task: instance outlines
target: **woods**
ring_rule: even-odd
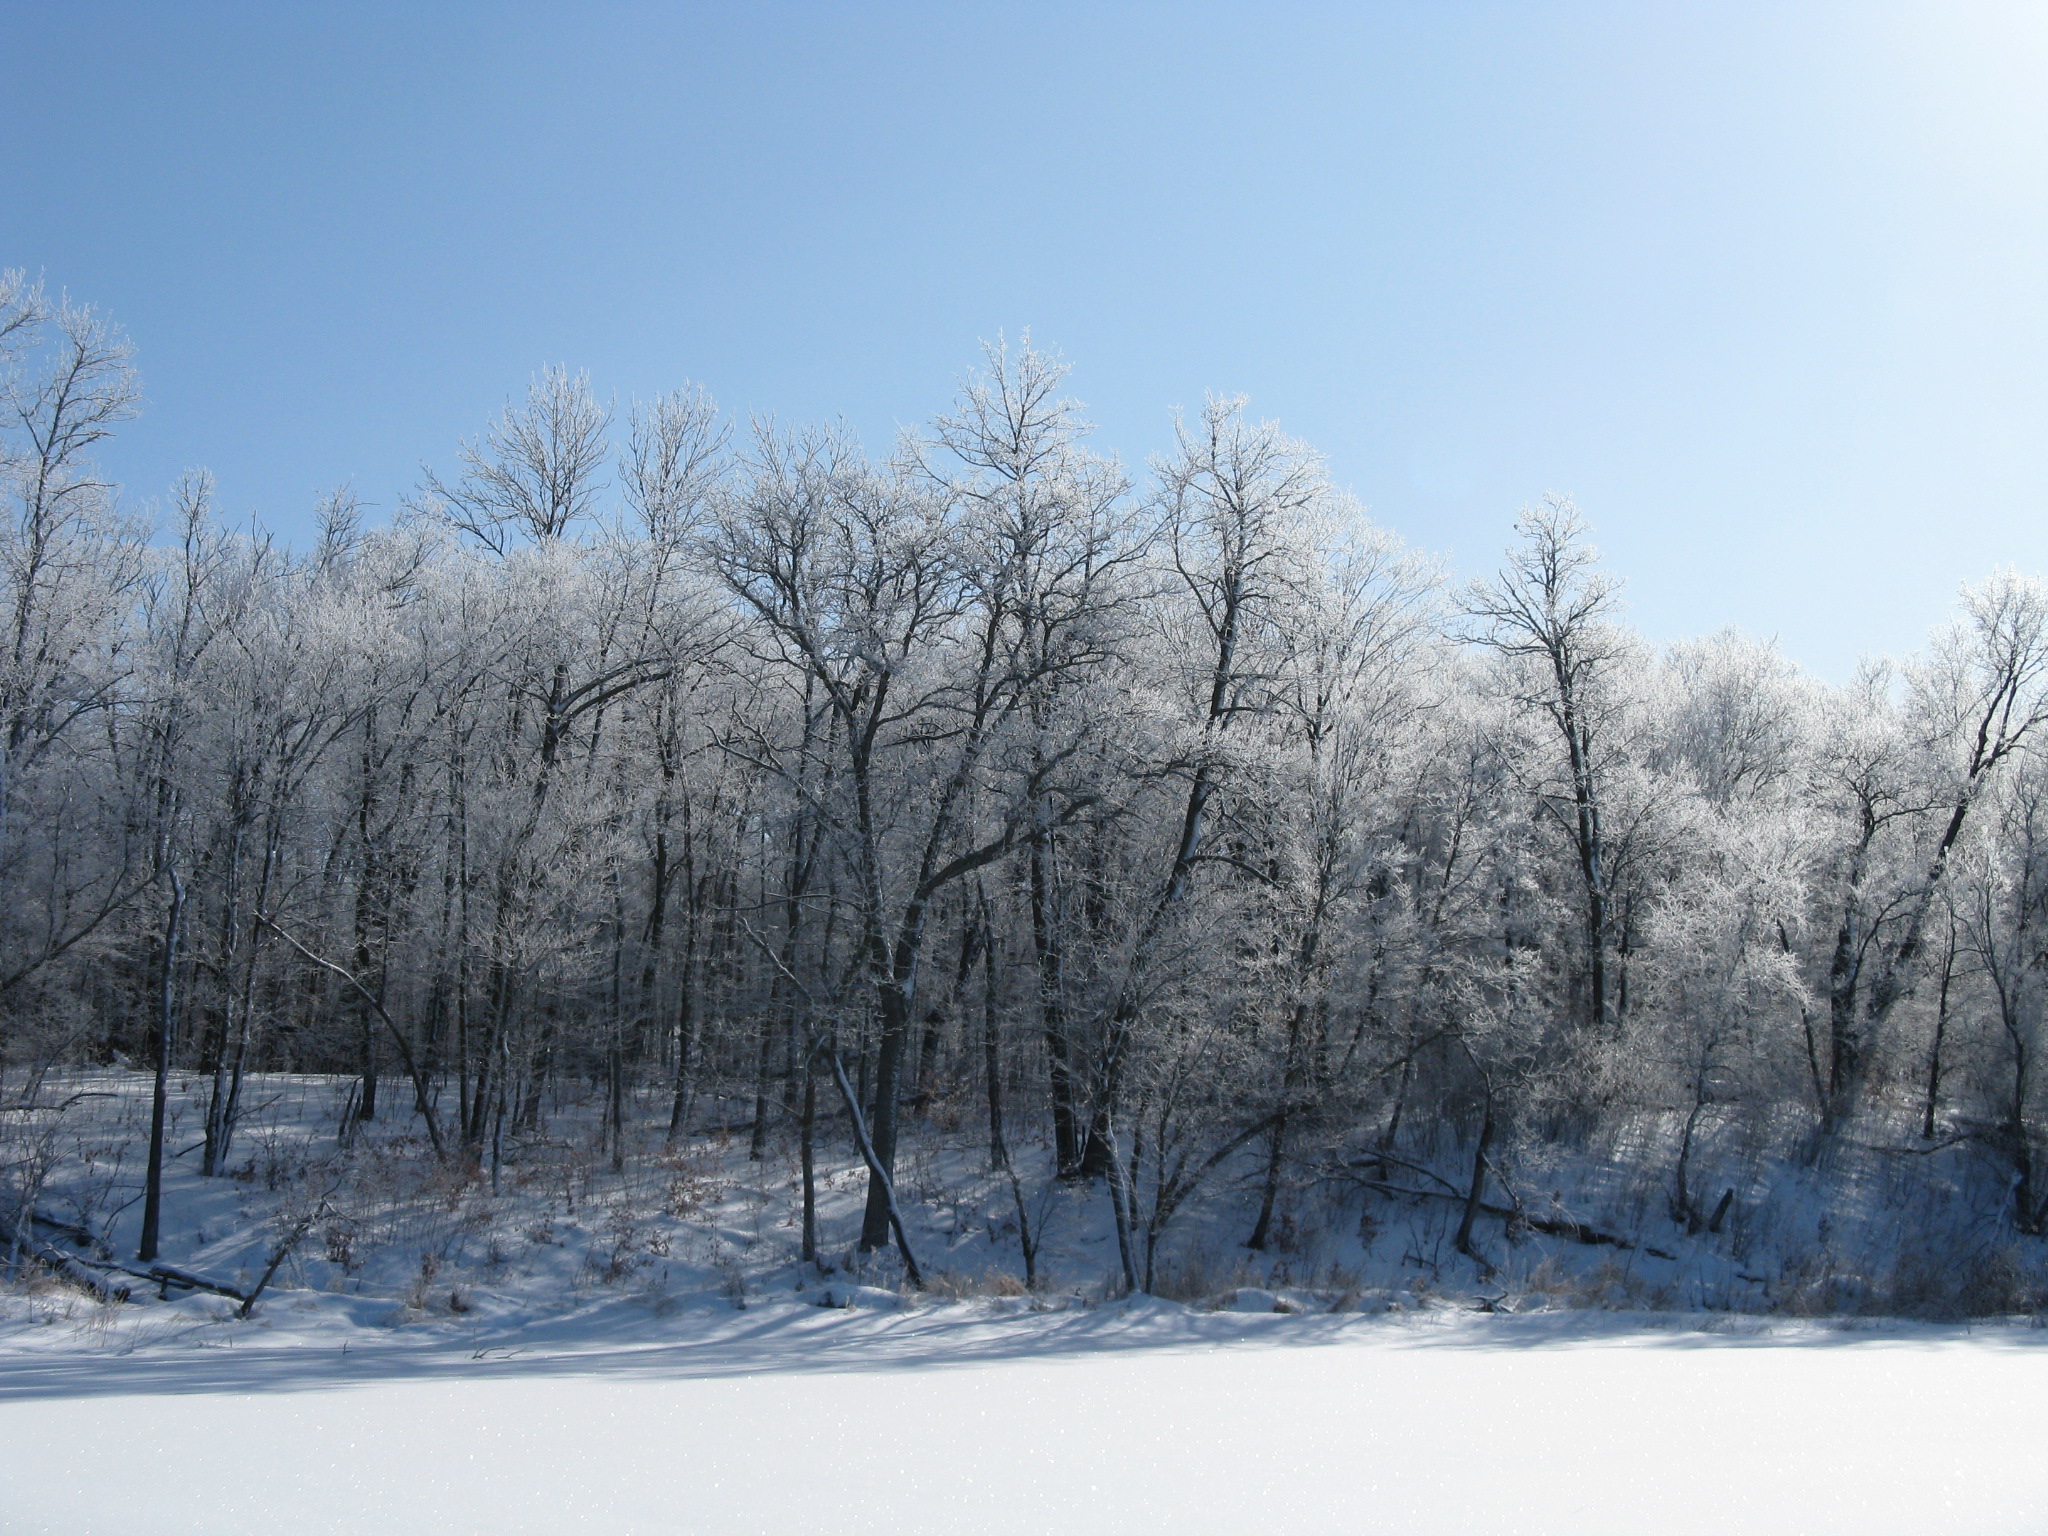
[[[1044,1151],[1048,1175],[1108,1192],[1125,1286],[1152,1289],[1189,1201],[1230,1183],[1248,1249],[1266,1250],[1299,1191],[1336,1179],[1407,1187],[1411,1161],[1458,1171],[1458,1248],[1478,1258],[1481,1217],[1543,1223],[1515,1172],[1533,1144],[1648,1160],[1678,1228],[1718,1231],[1733,1197],[1700,1182],[1700,1146],[1714,1135],[1773,1143],[1825,1175],[1843,1148],[1965,1146],[2003,1172],[1997,1223],[2025,1237],[2048,1225],[2042,1106],[2048,590],[1996,572],[1921,653],[1832,688],[1734,631],[1659,649],[1629,630],[1584,518],[1562,497],[1523,511],[1497,574],[1462,585],[1366,517],[1314,454],[1238,399],[1212,398],[1156,463],[1129,467],[1094,445],[1058,359],[1027,344],[991,347],[949,411],[878,458],[838,429],[727,423],[699,390],[614,409],[579,375],[549,370],[381,525],[337,490],[305,549],[221,518],[205,474],[186,476],[153,518],[99,477],[92,451],[136,406],[127,342],[101,318],[13,275],[3,285],[6,644],[0,702],[0,1102],[28,1106],[55,1067],[122,1065],[156,1082],[140,1261],[155,1259],[168,1074],[203,1077],[202,1170],[229,1170],[253,1073],[345,1074],[349,1123],[418,1124],[420,1157],[494,1185],[569,1088],[599,1094],[612,1169],[701,1135],[708,1112],[759,1158],[801,1140],[806,1257],[816,1257],[812,1147],[856,1141],[869,1174],[861,1250],[902,1244],[893,1175],[923,1125],[972,1126],[995,1170]]]

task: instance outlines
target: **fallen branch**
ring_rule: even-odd
[[[1604,1231],[1570,1218],[1549,1218],[1531,1215],[1525,1211],[1479,1202],[1476,1208],[1480,1214],[1520,1224],[1547,1235],[1562,1237],[1582,1244],[1611,1246],[1623,1250],[1640,1251],[1657,1258],[1675,1259],[1676,1255],[1665,1250]],[[1465,1194],[1405,1188],[1377,1180],[1361,1178],[1356,1181],[1363,1186],[1391,1196],[1414,1199],[1437,1199],[1465,1203]]]
[[[67,1109],[73,1104],[85,1098],[111,1098],[119,1096],[109,1091],[87,1090],[73,1093],[62,1101],[53,1104],[19,1103],[0,1106],[0,1113],[27,1113],[47,1111],[58,1112]]]
[[[53,1217],[36,1210],[30,1210],[28,1218],[31,1224],[68,1241],[102,1259],[110,1259],[112,1255],[108,1245],[88,1228]]]
[[[114,1284],[102,1270],[126,1273],[113,1266],[93,1263],[66,1252],[53,1243],[38,1241],[31,1250],[31,1257],[43,1266],[93,1294],[104,1303],[125,1303],[131,1299],[131,1288]]]
[[[68,1252],[52,1242],[39,1241],[30,1252],[36,1261],[100,1296],[104,1301],[125,1302],[132,1299],[131,1288],[117,1284],[109,1277],[118,1276],[155,1283],[161,1291],[169,1287],[210,1292],[247,1304],[251,1299],[237,1288],[160,1263],[141,1270],[113,1261],[92,1259]]]
[[[447,1162],[443,1135],[430,1086],[413,1050],[410,1039],[391,1016],[380,999],[350,970],[317,954],[266,915],[258,913],[256,921],[274,933],[310,963],[339,977],[364,1000],[383,1024],[397,1049],[415,1092],[416,1107],[424,1120],[437,1161]]]
[[[1353,1171],[1371,1165],[1394,1164],[1431,1179],[1444,1186],[1445,1191],[1464,1199],[1464,1192],[1441,1175],[1426,1166],[1386,1152],[1376,1152],[1349,1165]]]
[[[265,1268],[254,1286],[242,1300],[237,1316],[245,1320],[251,1316],[257,1301],[281,1265],[317,1222],[332,1212],[327,1197],[323,1196],[284,1229],[268,1257]]]
[[[849,1114],[859,1150],[872,1178],[878,1181],[883,1193],[888,1214],[908,1278],[915,1289],[924,1291],[925,1283],[909,1243],[897,1202],[893,1180],[882,1164],[872,1145],[854,1093],[836,1049],[827,1049],[825,1053],[829,1060],[836,1083]]]
[[[249,1298],[245,1293],[235,1287],[199,1276],[166,1264],[155,1263],[146,1271],[123,1271],[157,1281],[161,1285],[174,1285],[182,1288],[201,1290],[246,1303]]]
[[[1884,1155],[1899,1156],[1927,1156],[1976,1141],[1989,1139],[1985,1133],[1971,1130],[1964,1130],[1923,1146],[1898,1146],[1864,1142],[1856,1144],[1864,1150]]]
[[[117,1275],[154,1282],[161,1289],[168,1286],[205,1291],[239,1301],[247,1300],[238,1288],[159,1262],[139,1269],[114,1261],[108,1245],[88,1229],[32,1209],[28,1217],[31,1226],[74,1245],[84,1253],[68,1253],[47,1238],[36,1243],[35,1254],[38,1261],[97,1291],[104,1291],[111,1285],[102,1277]],[[114,1299],[129,1300],[125,1287]]]

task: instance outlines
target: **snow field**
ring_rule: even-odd
[[[1868,1536],[2048,1532],[2048,1354],[2031,1332],[1791,1335],[1739,1340],[1693,1335],[1545,1331],[1518,1319],[1461,1319],[1425,1328],[1373,1320],[1196,1318],[1152,1302],[1133,1308],[1122,1344],[1061,1317],[872,1319],[788,1308],[703,1343],[498,1358],[233,1349],[95,1359],[15,1356],[0,1364],[0,1487],[12,1536],[223,1536],[243,1532],[477,1533],[943,1532],[1436,1533],[1837,1533]]]

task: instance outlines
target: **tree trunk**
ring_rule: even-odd
[[[1065,1001],[1064,952],[1054,909],[1049,866],[1050,834],[1041,834],[1031,840],[1029,858],[1031,923],[1039,986],[1041,1026],[1046,1050],[1056,1168],[1060,1178],[1075,1178],[1080,1172],[1081,1156]]]
[[[986,937],[982,954],[984,977],[982,1034],[984,1075],[986,1088],[988,1138],[990,1165],[993,1170],[1007,1171],[1011,1165],[1004,1129],[996,959],[992,918],[986,895],[979,895],[979,906]]]
[[[1244,1246],[1255,1251],[1264,1251],[1268,1245],[1280,1181],[1288,1119],[1283,1112],[1270,1134],[1267,1163],[1263,1181],[1261,1202],[1254,1228]]]
[[[1952,922],[1942,969],[1937,1009],[1929,1058],[1922,1119],[1922,1137],[1929,1140],[1934,1137],[1942,1076],[1944,1037],[1948,1020],[1951,986],[1957,951],[1956,940]]]
[[[899,1087],[910,1024],[911,1000],[902,985],[892,979],[880,989],[881,1027],[875,1064],[870,1131],[874,1153],[881,1167],[893,1176],[899,1128]],[[870,1180],[860,1245],[863,1251],[874,1251],[889,1243],[891,1193],[885,1180]]]
[[[1489,1166],[1488,1159],[1496,1134],[1496,1121],[1492,1096],[1490,1090],[1486,1098],[1481,1129],[1473,1160],[1471,1182],[1454,1242],[1457,1251],[1475,1260],[1491,1272],[1492,1266],[1477,1250],[1472,1241],[1473,1227],[1482,1210],[1485,1180]]]
[[[814,1053],[806,1053],[801,1070],[803,1079],[799,1146],[801,1170],[802,1202],[801,1257],[804,1262],[816,1265],[818,1259],[814,1139],[816,1115],[816,1077],[814,1069]]]
[[[169,1064],[174,1044],[177,1007],[176,978],[185,894],[184,886],[174,869],[167,869],[171,899],[164,932],[150,1134],[145,1183],[145,1199],[137,1262],[153,1262],[159,1254]]]

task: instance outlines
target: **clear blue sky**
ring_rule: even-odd
[[[622,398],[696,379],[734,411],[848,419],[874,443],[941,407],[982,337],[1026,327],[1067,354],[1106,444],[1137,460],[1165,441],[1169,408],[1235,390],[1318,445],[1385,524],[1475,571],[1496,557],[1517,505],[1555,489],[1577,496],[1646,631],[1667,639],[1735,622],[1836,678],[1863,652],[1910,648],[1948,608],[1956,585],[2004,562],[2048,569],[2048,9],[2035,3],[1788,3],[995,4],[121,5],[0,0],[0,256],[108,309],[138,340],[149,406],[109,455],[132,497],[159,493],[188,464],[214,469],[226,507],[298,533],[317,493],[344,479],[385,508],[544,363],[567,362]]]

